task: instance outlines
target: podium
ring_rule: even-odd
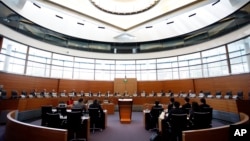
[[[131,122],[132,112],[133,99],[118,99],[119,112],[120,122],[123,123],[129,123]]]

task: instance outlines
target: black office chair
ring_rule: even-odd
[[[188,124],[187,115],[188,114],[172,114],[171,117],[170,121],[168,122],[169,126],[169,130],[167,131],[169,131],[170,139],[172,141],[182,141],[182,131],[187,129]]]
[[[194,112],[194,115],[192,121],[192,128],[195,129],[199,129],[210,128],[211,126],[211,116],[209,112]]]
[[[82,116],[83,115],[83,111],[84,112],[82,108],[71,108],[71,111],[74,112],[81,112]]]
[[[47,105],[45,106],[41,106],[41,126],[47,126],[48,121],[47,114],[48,113],[52,113],[52,105]]]
[[[81,134],[83,133],[83,128],[82,121],[81,116],[82,118],[82,113],[78,111],[71,111],[73,112],[68,112],[67,115],[67,123],[68,137],[68,141],[86,141],[86,139],[85,138],[81,138]]]
[[[57,108],[57,113],[61,114],[63,116],[67,116],[67,108],[65,107],[57,107],[56,110]]]
[[[204,107],[200,109],[200,112],[209,112],[209,117],[211,122],[212,122],[213,116],[213,108],[209,107]],[[210,124],[211,124],[211,123],[210,122]]]
[[[150,112],[150,116],[151,130],[158,130],[158,119],[163,110],[163,108],[161,107],[157,108],[159,107],[155,108],[157,107],[153,107]]]
[[[6,90],[1,90],[0,100],[1,99],[7,99],[7,94]]]
[[[62,123],[60,118],[60,114],[58,113],[46,113],[47,115],[46,114],[47,118],[47,126],[53,128],[61,128],[62,127]]]
[[[102,128],[100,128],[101,124],[100,121],[103,121],[101,115],[101,114],[98,108],[88,108],[88,111],[90,119],[90,130],[91,128],[93,133],[96,131],[94,130],[98,130],[102,131]]]
[[[17,99],[18,97],[18,92],[16,90],[12,90],[11,93],[11,99]]]

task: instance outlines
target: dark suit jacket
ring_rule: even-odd
[[[172,117],[172,114],[186,114],[185,110],[184,110],[181,108],[172,108],[174,109],[170,110],[168,116],[166,117],[166,121],[170,121]]]

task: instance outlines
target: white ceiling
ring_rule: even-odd
[[[17,12],[28,19],[40,25],[52,30],[74,37],[97,41],[110,42],[140,42],[151,41],[174,37],[194,31],[207,26],[231,14],[250,1],[248,0],[177,0],[161,0],[152,8],[142,13],[130,15],[118,15],[105,12],[95,7],[90,0],[2,0],[4,3]],[[115,1],[113,2],[121,1],[131,5],[135,4],[140,0],[105,0],[109,2]]]

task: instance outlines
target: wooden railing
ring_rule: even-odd
[[[67,141],[67,134],[68,134],[66,129],[61,129],[51,128],[40,126],[29,124],[16,120],[17,111],[11,111],[7,116],[7,122],[5,132],[5,141],[48,141]]]
[[[223,126],[217,127],[205,129],[193,130],[183,131],[182,134],[183,137],[182,141],[228,141],[229,139],[229,129],[230,125],[227,125]],[[233,124],[235,125],[244,124],[249,122],[249,116],[244,113],[240,113],[240,121],[236,123]]]

